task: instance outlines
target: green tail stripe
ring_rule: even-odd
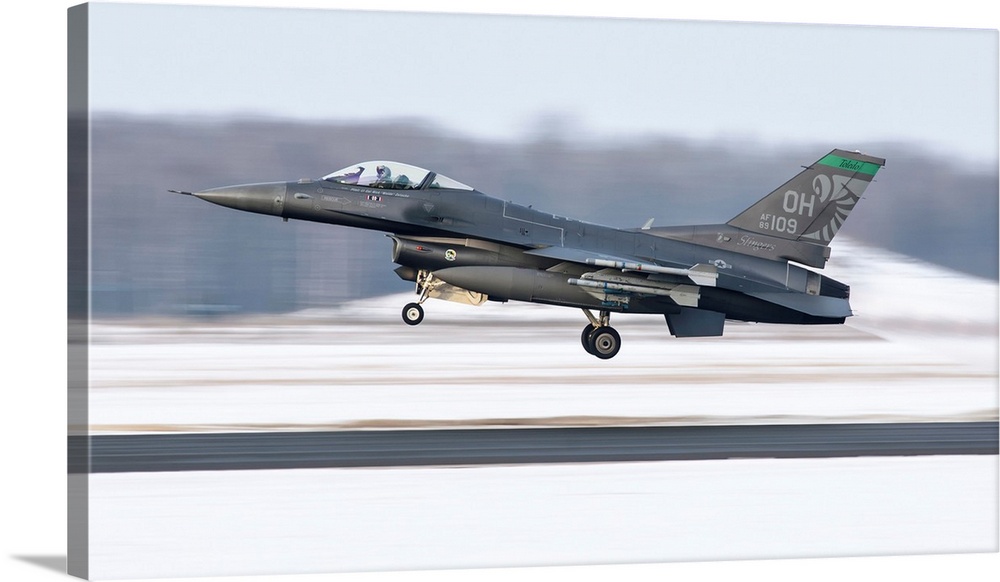
[[[881,166],[875,163],[849,159],[832,154],[830,154],[821,159],[818,163],[858,173],[868,174],[874,176]]]

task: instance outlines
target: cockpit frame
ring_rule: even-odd
[[[375,160],[351,165],[326,175],[323,180],[345,185],[394,190],[420,190],[429,189],[474,190],[474,188],[448,177],[417,166],[385,160]]]

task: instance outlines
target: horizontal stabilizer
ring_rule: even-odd
[[[749,292],[747,295],[796,311],[812,316],[828,318],[845,318],[853,315],[848,299],[840,297],[821,296],[809,295],[801,293],[779,292]]]

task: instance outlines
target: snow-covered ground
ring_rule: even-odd
[[[747,460],[497,467],[106,474],[91,475],[91,573],[93,579],[295,573],[708,560],[887,555],[997,551],[997,457],[981,457],[866,458],[811,460]]]
[[[854,316],[846,326],[806,327],[729,324],[724,338],[671,339],[661,317],[621,315],[613,319],[623,338],[622,352],[607,362],[584,353],[578,338],[585,321],[578,311],[523,304],[470,306],[428,301],[425,322],[415,328],[404,325],[398,313],[411,296],[385,297],[333,310],[192,324],[173,321],[102,322],[92,327],[90,425],[95,432],[247,430],[306,430],[394,426],[664,424],[997,419],[997,285],[839,240],[826,273],[852,285]],[[330,571],[997,551],[997,456],[795,460],[743,460],[529,466],[109,474],[90,475],[91,575],[94,579]]]
[[[923,344],[886,341],[843,328],[837,331],[787,332],[778,337],[760,337],[761,328],[735,328],[718,340],[672,340],[662,324],[650,329],[620,325],[626,346],[613,362],[600,361],[581,350],[576,327],[493,328],[426,325],[421,330],[379,330],[385,341],[298,343],[216,342],[95,345],[92,352],[91,424],[96,431],[256,430],[497,424],[672,424],[683,423],[996,419],[997,402],[995,366],[985,339],[950,338],[948,349],[940,349],[941,338],[923,338]],[[362,327],[343,326],[360,334],[367,333]]]

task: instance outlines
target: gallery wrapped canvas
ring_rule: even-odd
[[[997,552],[997,30],[382,11],[91,3],[68,10],[68,571],[85,579],[119,579],[409,571]]]

